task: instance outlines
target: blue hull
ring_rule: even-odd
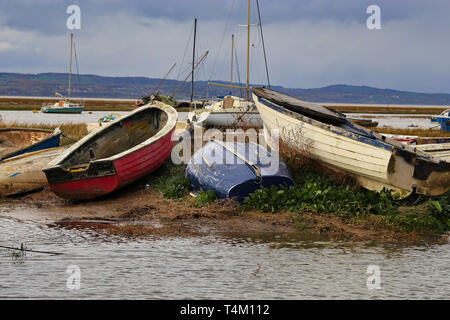
[[[41,111],[44,113],[65,113],[78,114],[83,112],[83,108],[49,108]]]
[[[58,147],[60,144],[60,139],[61,133],[57,133],[31,145],[14,152],[6,155],[2,158],[0,158],[0,161],[20,155],[28,153],[42,150],[52,148]]]
[[[279,186],[284,184],[293,185],[293,179],[286,165],[277,155],[273,155],[262,146],[251,143],[246,144],[219,142],[214,140],[209,142],[201,149],[193,155],[187,166],[186,175],[191,181],[193,191],[198,192],[204,190],[213,190],[216,194],[218,198],[233,198],[240,201],[262,187]],[[270,166],[270,162],[277,163],[278,158],[278,164],[274,166]]]
[[[431,120],[431,122],[436,122],[440,124],[441,128],[441,130],[446,132],[450,132],[450,118],[448,117],[433,117]]]

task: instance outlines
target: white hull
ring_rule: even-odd
[[[439,194],[448,189],[450,176],[448,172],[441,173],[431,172],[431,181],[417,179],[413,177],[415,166],[398,155],[395,148],[383,147],[382,144],[375,145],[358,140],[355,136],[337,127],[325,124],[303,116],[295,117],[270,106],[258,100],[258,96],[254,95],[254,100],[268,134],[272,134],[273,130],[278,129],[280,139],[291,144],[305,152],[307,156],[324,164],[334,169],[352,174],[359,184],[368,189],[380,191],[384,187],[391,189],[399,193],[401,197],[405,197],[413,192],[415,187],[423,194]],[[435,180],[439,180],[440,185],[433,191]],[[270,136],[266,136],[266,142],[270,145]],[[389,143],[397,143],[390,140]]]

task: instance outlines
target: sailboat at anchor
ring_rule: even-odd
[[[71,33],[70,57],[69,79],[68,90],[68,96],[66,97],[58,93],[54,94],[64,99],[54,103],[43,105],[40,111],[44,113],[80,113],[84,110],[84,106],[80,104],[70,102],[71,84],[72,67],[73,45],[73,33]]]

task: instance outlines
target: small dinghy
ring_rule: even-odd
[[[431,196],[442,195],[450,189],[450,162],[445,158],[440,156],[448,152],[443,144],[434,150],[428,146],[424,147],[405,144],[353,123],[342,114],[333,110],[266,88],[252,88],[253,96],[264,124],[266,141],[270,143],[273,130],[278,130],[281,140],[294,145],[301,149],[306,145],[309,156],[327,166],[337,170],[349,173],[354,176],[358,183],[365,188],[378,191],[384,188],[396,191],[402,198],[414,193]]]
[[[273,155],[262,146],[254,143],[239,143],[221,142],[216,140],[212,140],[194,154],[187,165],[186,175],[190,179],[194,193],[204,190],[213,190],[219,198],[232,198],[241,201],[250,194],[261,187],[279,186],[284,184],[293,185],[293,180],[287,167],[277,155]]]
[[[0,196],[3,197],[29,193],[40,190],[48,184],[45,174],[42,172],[42,168],[46,165],[53,159],[61,154],[68,147],[58,147],[56,148],[51,148],[28,153],[6,159],[0,162]]]
[[[59,128],[52,130],[29,128],[2,128],[0,131],[0,161],[23,154],[46,149],[58,147],[60,143],[60,137],[62,133]]]
[[[102,196],[127,185],[147,175],[161,166],[170,155],[174,142],[171,137],[175,129],[178,115],[174,108],[159,102],[138,108],[127,115],[104,125],[99,129],[87,135],[50,163],[43,170],[47,177],[50,187],[55,194],[63,198],[75,200],[85,200]]]

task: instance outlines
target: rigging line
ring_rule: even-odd
[[[239,68],[238,58],[237,51],[237,47],[235,43],[235,54],[236,66],[238,78],[239,87],[240,86],[242,85],[241,80]],[[243,96],[243,91],[244,90],[240,89],[241,99]]]
[[[184,63],[186,55],[188,50],[189,44],[191,41],[191,40],[193,33],[193,28],[191,28],[191,31],[187,42],[186,43],[184,54],[180,65],[179,70],[177,75],[176,80],[178,80],[182,72],[181,73],[181,69]]]
[[[214,72],[217,62],[219,55],[221,52],[225,37],[229,24],[231,20],[231,16],[233,11],[234,5],[235,7],[236,0],[233,0],[228,17],[227,22],[225,26],[220,44],[219,49],[216,54],[213,64],[211,73],[209,77],[209,81],[210,81],[214,73]]]
[[[76,49],[75,42],[75,40],[73,44],[74,46],[74,54],[76,65],[77,71],[78,85],[79,83],[80,105],[82,102],[82,96],[81,83],[80,79],[78,63]]]
[[[268,67],[267,60],[265,45],[263,33],[261,16],[260,11],[259,4],[259,0],[256,0],[257,9],[258,13],[259,25],[260,27],[261,37],[263,49],[265,63],[266,73],[268,84],[269,89],[271,88],[270,83]]]

